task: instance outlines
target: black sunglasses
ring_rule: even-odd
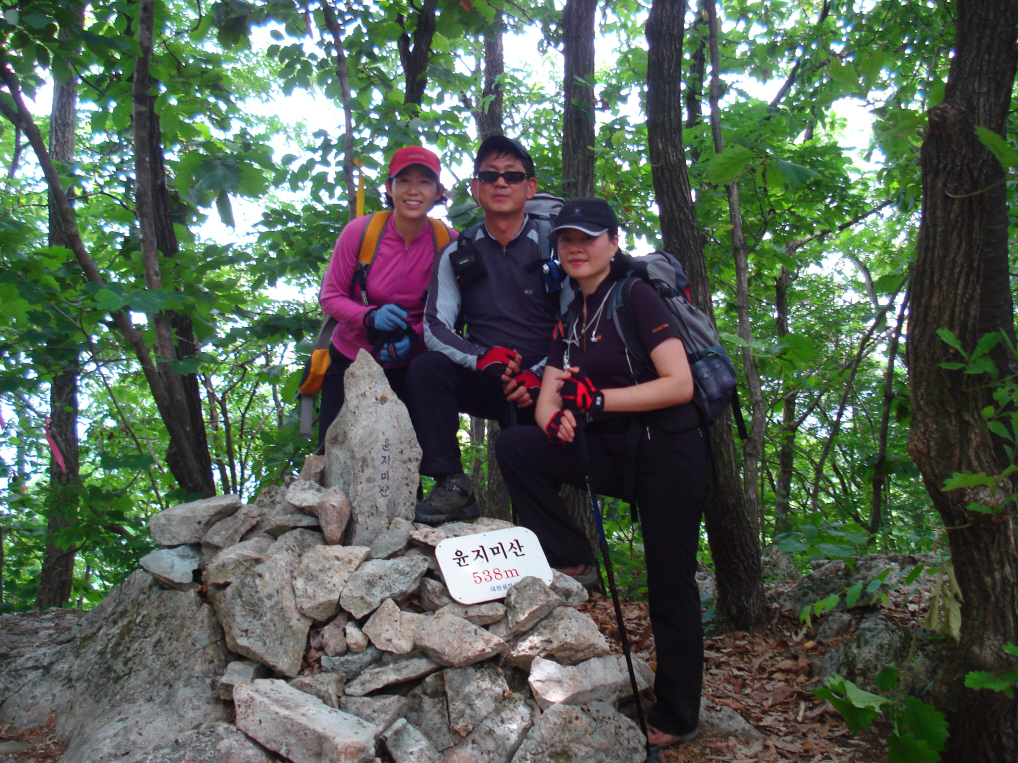
[[[506,183],[512,185],[522,183],[528,178],[526,172],[520,171],[494,172],[496,171],[480,171],[476,173],[477,179],[484,184],[494,184],[500,178],[504,179]]]

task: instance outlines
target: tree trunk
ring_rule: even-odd
[[[436,27],[436,12],[438,0],[424,0],[416,16],[417,21],[413,36],[413,47],[409,33],[404,32],[397,41],[401,63],[404,69],[405,81],[404,104],[421,106],[427,82],[427,70],[431,49],[431,45]]]
[[[654,0],[647,20],[648,64],[647,124],[649,156],[652,167],[655,196],[659,206],[664,248],[680,259],[691,281],[692,301],[713,319],[714,314],[703,249],[704,239],[695,214],[684,154],[682,114],[681,70],[684,28],[685,3],[668,0]],[[765,621],[765,606],[758,529],[754,518],[747,512],[744,502],[730,414],[726,413],[710,430],[710,443],[714,473],[711,491],[705,503],[705,520],[718,586],[717,614],[729,625],[738,629],[754,629]]]
[[[344,116],[343,157],[342,165],[344,181],[346,188],[349,220],[353,220],[357,215],[357,185],[355,177],[353,122],[353,111],[349,81],[349,73],[345,51],[342,29],[328,0],[323,0],[321,5],[326,26],[332,35],[336,58],[336,72],[341,91],[341,102]]]
[[[1000,479],[995,491],[979,486],[944,492],[944,482],[955,473],[1001,474],[1010,460],[1002,457],[1004,443],[996,442],[980,411],[990,403],[994,385],[982,386],[987,379],[944,368],[940,364],[962,360],[936,333],[942,328],[951,331],[967,353],[987,331],[1002,331],[1013,338],[1013,306],[1007,278],[1007,210],[1004,168],[975,136],[976,125],[1004,136],[1018,60],[1013,31],[1018,23],[1018,0],[965,0],[957,5],[955,49],[943,102],[929,112],[929,125],[921,151],[923,203],[907,336],[907,352],[912,410],[908,452],[918,466],[933,503],[946,527],[956,576],[963,598],[960,641],[948,657],[935,689],[935,698],[950,724],[945,761],[1014,761],[1018,755],[1018,698],[994,691],[965,688],[964,677],[970,670],[1000,671],[1014,661],[1001,650],[1005,643],[1018,643],[1018,550],[1014,520],[1014,480]],[[1002,377],[1014,372],[1001,344],[994,356]],[[976,513],[966,508],[974,502],[990,507],[995,514]]]
[[[54,454],[50,460],[50,490],[47,508],[46,541],[36,597],[36,609],[65,606],[70,598],[77,545],[66,535],[77,523],[81,486],[79,469],[78,412],[78,378],[80,363],[77,341],[71,335],[61,334],[49,343],[43,363],[52,369],[53,377],[50,388],[50,434],[63,459],[62,468]],[[77,106],[77,77],[72,74],[65,83],[55,82],[50,124],[50,152],[55,161],[70,163],[74,158]],[[49,195],[49,241],[50,246],[68,246],[68,239],[63,230],[54,199]]]
[[[567,199],[594,196],[595,97],[592,85],[594,77],[594,45],[596,0],[567,0],[562,15],[564,66],[564,101],[562,155],[562,193]]]
[[[503,110],[504,99],[500,79],[504,73],[503,33],[500,25],[485,34],[483,50],[484,60],[483,86],[480,100],[473,112],[480,142],[493,135],[502,134]]]
[[[778,475],[775,496],[773,536],[777,536],[791,529],[789,518],[791,484],[794,472],[794,452],[796,432],[795,412],[798,393],[792,389],[786,395],[782,404],[782,423],[778,461]],[[776,330],[779,340],[788,335],[788,289],[793,279],[792,272],[782,266],[776,284],[775,310],[776,314]]]
[[[160,129],[152,92],[153,83],[149,76],[152,45],[153,6],[149,0],[139,2],[138,32],[141,54],[137,62],[132,96],[135,134],[136,170],[136,212],[141,233],[141,244],[146,286],[150,289],[163,289],[159,257],[173,257],[178,249],[167,190]],[[167,361],[158,363],[159,374],[169,395],[182,437],[170,441],[167,453],[167,464],[178,483],[188,492],[207,497],[215,494],[215,490],[196,377],[183,378]],[[159,351],[163,358],[178,358],[196,352],[190,318],[162,311],[149,316],[155,328]],[[188,335],[188,347],[178,348],[174,338],[174,324]]]

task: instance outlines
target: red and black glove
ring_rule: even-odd
[[[530,370],[524,370],[514,378],[518,386],[525,387],[532,401],[536,401],[540,391],[541,385],[541,379]]]
[[[477,363],[477,370],[499,380],[506,371],[509,363],[519,358],[518,353],[507,348],[495,346],[491,348],[478,358]]]
[[[564,410],[559,410],[552,415],[546,426],[546,434],[550,442],[554,444],[561,444],[564,442],[560,437],[560,432],[561,426],[564,416]]]
[[[597,388],[587,375],[577,371],[568,379],[564,380],[559,394],[566,408],[591,414],[603,411],[604,407],[604,393]]]

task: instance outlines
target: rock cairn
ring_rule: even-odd
[[[173,507],[151,518],[151,534],[160,547],[142,559],[142,565],[162,586],[183,591],[204,587],[233,654],[218,683],[219,696],[234,706],[236,727],[261,745],[296,763],[390,760],[396,763],[534,763],[541,761],[642,761],[644,739],[637,726],[614,707],[630,689],[624,658],[613,654],[591,618],[574,609],[588,597],[583,587],[557,572],[551,587],[536,577],[522,578],[502,600],[466,606],[453,602],[442,580],[433,548],[446,538],[511,527],[510,523],[489,519],[432,527],[412,524],[420,451],[405,409],[392,392],[378,366],[364,354],[347,371],[347,405],[326,436],[326,456],[309,456],[299,477],[282,488],[266,488],[253,504],[243,506],[236,496],[219,496]],[[650,687],[654,676],[646,664],[636,661],[641,689]]]

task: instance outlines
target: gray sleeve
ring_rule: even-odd
[[[424,338],[426,346],[430,350],[441,352],[454,362],[471,370],[476,370],[477,358],[486,349],[466,340],[456,332],[454,328],[461,306],[461,294],[454,275],[449,254],[456,250],[457,242],[453,241],[443,249],[433,273],[424,315]]]

